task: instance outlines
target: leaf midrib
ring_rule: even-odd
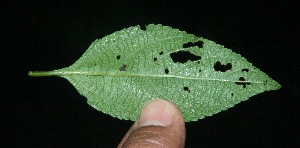
[[[59,71],[54,70],[56,71],[30,71],[29,74],[31,76],[67,76],[76,75],[95,76],[103,76],[122,77],[148,77],[167,78],[174,78],[192,80],[203,80],[212,81],[229,82],[248,83],[252,83],[261,84],[264,82],[254,81],[235,81],[224,79],[220,79],[202,78],[196,78],[186,77],[171,75],[156,75],[146,74],[128,73],[125,72],[121,73],[117,73],[99,72],[92,72],[74,71]]]

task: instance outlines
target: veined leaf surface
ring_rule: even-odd
[[[177,105],[181,111],[186,122],[191,121],[195,121],[227,109],[242,101],[246,100],[250,97],[259,93],[266,91],[280,89],[280,84],[273,80],[264,73],[250,63],[244,58],[228,49],[209,40],[166,26],[152,24],[147,26],[145,30],[141,30],[139,26],[131,27],[116,32],[101,39],[94,41],[83,55],[71,66],[57,70],[42,72],[29,72],[29,76],[58,76],[66,78],[73,84],[80,94],[86,97],[89,105],[98,110],[120,119],[125,119],[136,120],[143,105],[150,100],[158,98],[169,100]]]

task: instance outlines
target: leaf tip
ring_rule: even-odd
[[[281,84],[275,81],[275,84],[276,90],[280,89],[282,87]]]
[[[268,85],[266,84],[270,85],[272,91],[273,90],[277,90],[281,88],[282,87],[281,84],[274,80],[273,80],[270,82],[265,81],[264,84],[264,85]]]

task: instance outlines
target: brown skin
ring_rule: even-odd
[[[143,108],[140,117],[129,130],[124,137],[118,146],[118,148],[133,148],[137,147],[138,148],[142,147],[153,148],[161,147],[170,148],[180,148],[184,147],[185,139],[185,124],[181,113],[177,107],[171,102],[158,99],[148,102]]]

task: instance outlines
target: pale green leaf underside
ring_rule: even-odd
[[[191,34],[166,26],[150,24],[146,28],[146,30],[141,30],[139,26],[132,27],[118,31],[101,39],[94,41],[82,57],[69,67],[49,72],[40,72],[46,75],[57,75],[66,78],[73,84],[80,94],[86,97],[90,105],[98,110],[120,119],[125,119],[136,120],[143,105],[147,102],[153,99],[158,98],[169,100],[177,105],[183,114],[185,121],[194,121],[214,114],[227,109],[242,101],[246,100],[250,97],[259,93],[266,91],[279,89],[280,85],[250,63],[244,58],[228,49],[209,40],[197,37]],[[174,53],[178,51],[187,51],[196,56],[202,57],[201,59],[192,61],[190,60],[185,63],[174,62],[169,54]],[[222,65],[230,64],[232,66],[227,70],[222,72],[214,68],[217,62]],[[182,46],[190,42],[203,42],[203,47],[191,46],[185,48]],[[30,75],[37,76],[39,72],[30,72]]]

